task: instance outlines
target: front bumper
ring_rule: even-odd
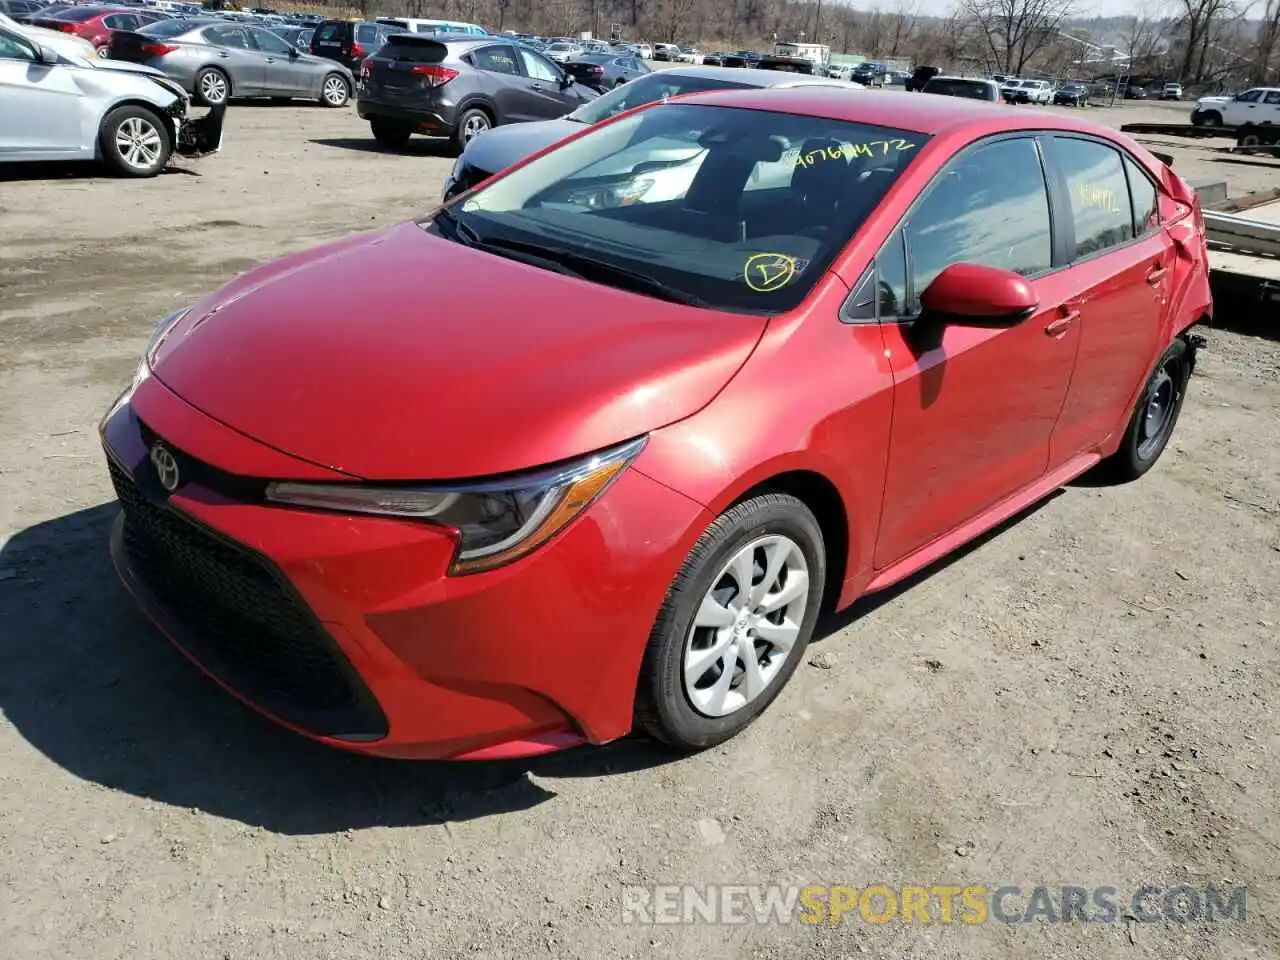
[[[603,743],[629,732],[639,665],[659,606],[690,545],[710,518],[693,502],[631,468],[593,506],[547,545],[508,567],[468,577],[445,576],[454,543],[447,531],[423,523],[286,508],[261,501],[255,476],[316,479],[317,468],[260,445],[199,413],[150,377],[103,422],[102,438],[124,513],[113,536],[113,553],[121,578],[150,617],[190,659],[243,702],[297,732],[344,749],[396,757],[470,759],[532,755],[583,742]],[[161,489],[147,455],[156,437],[175,452],[189,480],[170,495]]]
[[[176,120],[176,132],[174,152],[185,157],[195,158],[219,152],[222,145],[223,131],[227,106],[223,104],[211,108],[204,117],[192,118],[184,115]]]

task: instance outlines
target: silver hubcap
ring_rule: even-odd
[[[102,58],[108,58],[109,54],[109,48],[104,46],[97,49],[97,57]]]
[[[332,77],[325,81],[324,90],[324,97],[329,103],[336,104],[342,104],[347,98],[347,88],[345,83],[340,77]]]
[[[115,139],[118,152],[130,166],[140,169],[147,169],[154,165],[159,158],[162,148],[162,137],[154,124],[142,118],[130,117],[123,121],[117,129]]]
[[[220,103],[227,97],[227,83],[219,73],[208,73],[203,76],[200,83],[202,96],[209,102]]]
[[[808,600],[809,577],[803,552],[792,539],[779,535],[769,535],[751,542],[738,551],[723,568],[702,601],[686,641],[684,660],[685,691],[694,709],[707,716],[722,717],[742,709],[763,694],[782,671],[798,640]]]
[[[489,129],[489,124],[487,118],[482,115],[477,114],[468,117],[464,124],[463,133],[464,142],[468,142],[476,136]]]

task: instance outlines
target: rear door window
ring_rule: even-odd
[[[1082,258],[1127,242],[1134,237],[1133,212],[1121,156],[1118,150],[1095,141],[1055,136],[1051,142],[1055,158],[1066,180],[1075,235],[1075,258]]]
[[[206,29],[205,36],[210,42],[220,46],[237,49],[252,49],[248,35],[244,28],[232,26],[214,26]]]
[[[1135,233],[1141,236],[1159,228],[1160,221],[1157,189],[1147,174],[1131,158],[1125,157],[1124,162],[1130,189]]]
[[[477,68],[489,72],[512,75],[519,75],[520,71],[517,65],[514,50],[508,45],[494,45],[482,47],[473,52],[472,61]]]

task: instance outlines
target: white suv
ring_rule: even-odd
[[[1007,99],[1014,103],[1023,103],[1046,104],[1052,103],[1054,92],[1052,85],[1047,80],[1023,80],[1010,90],[1004,91]]]
[[[1280,87],[1254,87],[1232,97],[1208,96],[1197,100],[1191,114],[1191,123],[1198,125],[1212,127],[1222,126],[1237,127],[1248,125],[1280,125]]]

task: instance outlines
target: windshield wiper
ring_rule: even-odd
[[[472,228],[463,222],[448,208],[443,208],[433,217],[434,222],[446,223],[453,239],[463,245],[536,266],[579,279],[585,279],[579,272],[553,258],[542,255],[542,248],[532,244],[518,246],[499,240],[491,240],[483,238]]]
[[[484,238],[480,244],[490,248],[497,247],[550,261],[569,269],[580,277],[586,279],[594,275],[600,279],[613,280],[618,287],[646,293],[668,301],[696,307],[708,307],[706,301],[645,274],[562,248],[503,238]]]

